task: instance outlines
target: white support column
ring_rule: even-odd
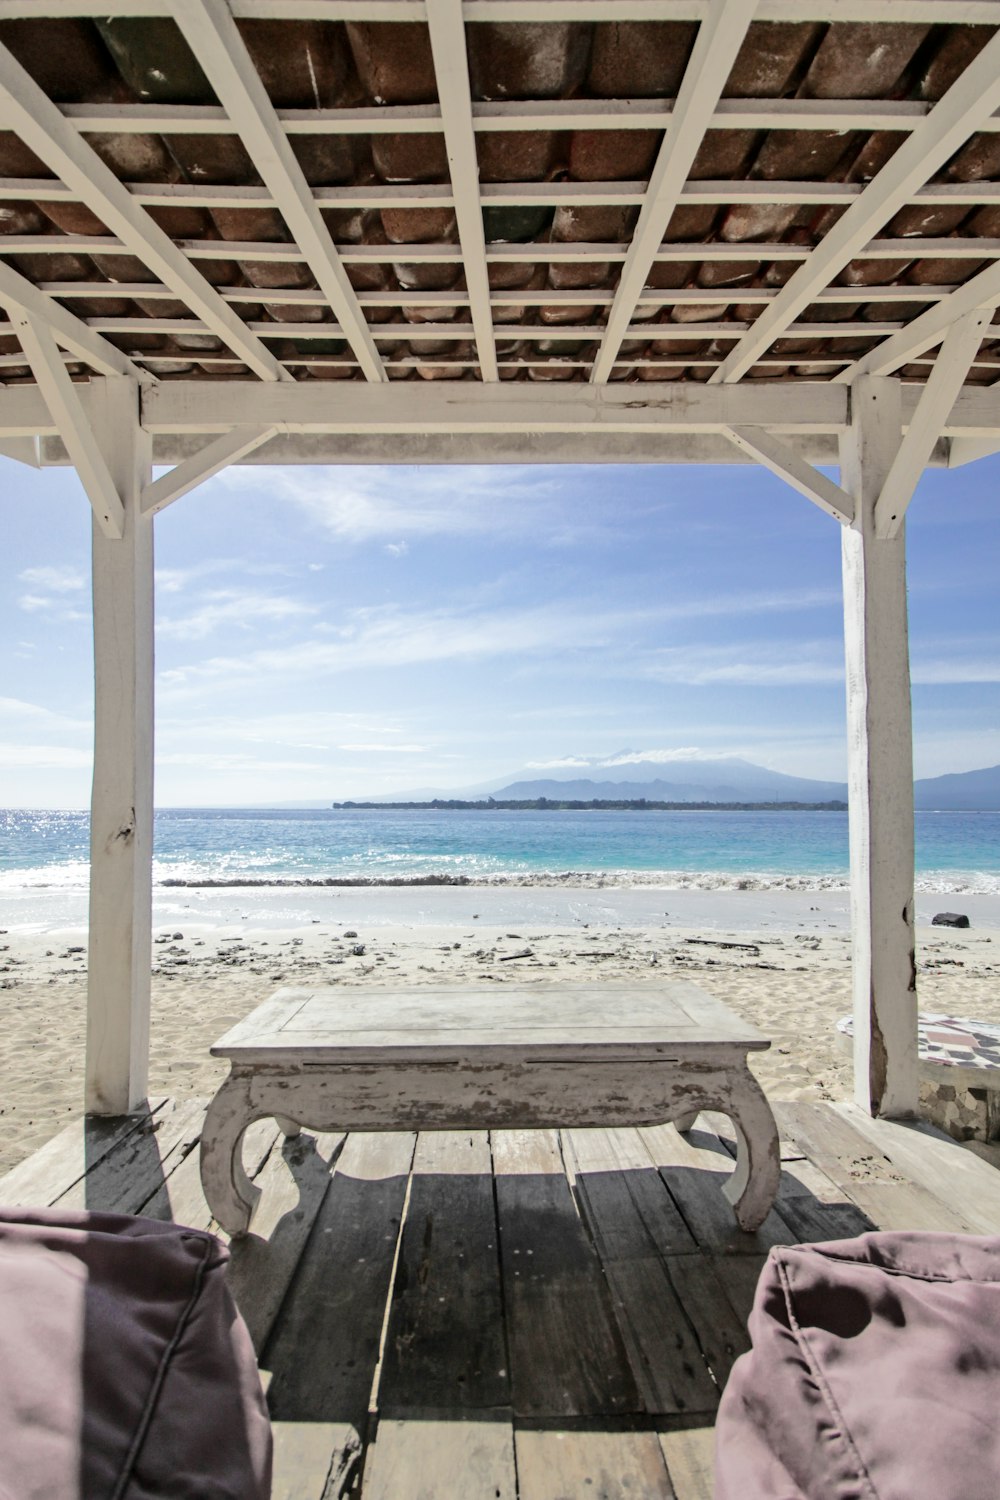
[[[853,958],[855,1098],[874,1115],[897,1117],[915,1114],[918,1102],[917,1019],[914,942],[914,837],[911,714],[906,595],[905,528],[888,540],[875,535],[875,506],[901,441],[899,382],[882,377],[863,377],[852,387],[852,423],[841,441],[841,484],[855,499],[855,518],[842,532],[846,662]]]
[[[138,385],[124,377],[93,381],[92,419],[95,438],[123,503],[123,533],[120,539],[107,537],[95,521],[93,529],[93,583],[95,682],[95,736],[91,831],[90,933],[86,1071],[86,1109],[94,1114],[122,1115],[146,1098],[150,996],[153,779],[153,518],[141,512],[140,498],[151,476],[151,443],[140,426]]]

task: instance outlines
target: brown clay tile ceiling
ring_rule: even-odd
[[[309,19],[283,18],[283,0],[257,4],[250,20],[234,5],[240,42],[281,121],[297,164],[283,192],[305,183],[329,238],[328,257],[349,284],[355,325],[332,306],[314,246],[297,246],[273,178],[241,140],[240,121],[221,108],[208,59],[195,56],[167,0],[162,15],[98,17],[63,3],[58,18],[17,17],[17,5],[5,7],[0,45],[53,102],[201,278],[213,302],[295,380],[365,379],[358,337],[370,337],[388,379],[477,381],[489,334],[500,380],[588,381],[656,165],[670,145],[668,104],[678,98],[698,40],[697,6],[663,5],[663,20],[620,20],[502,20],[503,5],[477,6],[447,50],[465,64],[441,98],[441,44],[424,21],[359,20],[363,7],[311,6]],[[828,20],[818,0],[814,18],[752,22],[676,199],[662,205],[644,288],[612,353],[614,381],[707,381],[826,237],[994,36],[993,26],[941,22]],[[849,376],[853,363],[995,262],[1000,246],[1000,130],[971,132],[905,204],[892,204],[871,239],[864,237],[741,372],[749,378],[825,380]],[[207,321],[135,241],[123,243],[100,217],[101,200],[59,190],[53,163],[10,129],[0,132],[0,258],[157,379],[257,377],[219,319]],[[479,181],[457,167],[444,128],[471,103]],[[0,381],[32,379],[14,332],[0,332]],[[970,380],[996,379],[1000,343],[985,341]],[[466,199],[481,211],[485,252],[461,226]],[[935,357],[932,347],[902,366],[903,378],[925,380]],[[886,105],[902,111],[906,128],[896,130]]]

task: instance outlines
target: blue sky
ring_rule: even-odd
[[[840,780],[846,774],[839,525],[764,470],[733,468],[578,467],[232,469],[176,503],[157,519],[157,804],[165,806],[346,798],[423,788],[463,789],[569,757],[602,757],[627,748],[656,756],[736,754],[788,773]],[[90,797],[92,671],[89,580],[90,510],[71,471],[34,471],[2,458],[0,605],[5,649],[0,678],[0,806],[83,807]],[[999,458],[925,476],[911,505],[908,544],[916,774],[924,776],[1000,763]]]

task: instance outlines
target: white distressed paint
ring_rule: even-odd
[[[123,534],[120,540],[105,536],[95,521],[93,535],[95,698],[94,778],[91,809],[91,867],[86,1064],[86,1109],[97,1114],[120,1115],[138,1106],[146,1096],[149,1040],[153,790],[153,519],[140,513],[140,496],[151,474],[149,438],[139,426],[138,389],[133,381],[116,378],[94,382],[90,405],[94,434],[123,503]]]
[[[852,388],[852,425],[841,441],[841,483],[855,498],[855,520],[842,531],[847,707],[853,961],[855,1098],[870,1114],[897,1117],[916,1114],[918,1097],[917,1008],[914,949],[914,862],[912,741],[905,570],[905,527],[892,539],[878,539],[875,530],[875,505],[900,444],[901,416],[898,381],[865,376]]]

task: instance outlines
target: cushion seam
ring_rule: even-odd
[[[210,1238],[206,1236],[203,1245],[203,1253],[196,1270],[191,1295],[178,1320],[174,1332],[163,1353],[118,1479],[108,1500],[121,1500],[125,1493],[125,1488],[132,1478],[135,1465],[147,1435],[154,1410],[163,1386],[172,1357],[188,1325],[194,1308],[201,1293],[209,1258],[215,1246]]]
[[[873,1499],[878,1500],[878,1494],[833,1394],[808,1343],[806,1336],[797,1319],[793,1307],[792,1292],[784,1260],[775,1256],[775,1263],[782,1287],[790,1326],[803,1355],[823,1398],[839,1427],[842,1442],[854,1460],[859,1476]]]
[[[979,1285],[1000,1287],[1000,1277],[990,1277],[959,1272],[949,1273],[936,1273],[900,1267],[888,1266],[846,1255],[835,1255],[824,1251],[819,1253],[822,1260],[838,1264],[853,1266],[862,1271],[869,1270],[883,1274],[934,1283],[951,1284],[958,1281]],[[808,1247],[808,1255],[817,1254],[816,1247]]]

